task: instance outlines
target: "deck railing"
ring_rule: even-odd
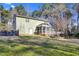
[[[15,31],[11,30],[12,31],[8,31],[4,30],[6,31],[0,31],[0,36],[19,36],[19,31]]]

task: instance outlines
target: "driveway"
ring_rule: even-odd
[[[73,39],[75,38],[71,39],[67,39],[63,38],[58,38],[58,40],[65,41],[67,42],[79,44],[79,39]]]

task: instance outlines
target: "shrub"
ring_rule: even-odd
[[[78,33],[74,35],[76,36],[75,37],[79,38],[79,33]]]

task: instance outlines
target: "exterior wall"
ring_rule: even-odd
[[[37,20],[24,18],[20,17],[16,17],[16,30],[19,30],[19,35],[23,35],[34,34],[36,27],[37,26],[42,23],[44,23],[44,21],[39,21]]]

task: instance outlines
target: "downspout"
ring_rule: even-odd
[[[78,22],[79,14],[78,12],[77,23],[77,27],[76,28],[78,33],[78,24],[79,26]]]

